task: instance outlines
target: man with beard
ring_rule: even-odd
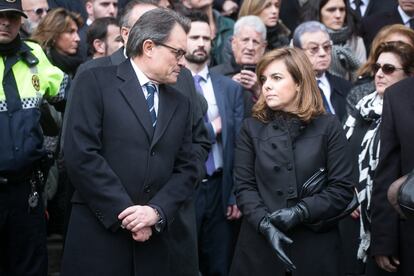
[[[94,21],[89,28],[87,34],[88,54],[90,58],[95,59],[101,57],[109,56],[119,49],[122,45],[120,33],[120,27],[117,20],[111,17],[102,17],[104,18],[99,18]]]
[[[315,72],[319,88],[320,88],[326,111],[336,115],[341,122],[346,114],[345,104],[346,106],[346,97],[353,85],[348,81],[342,78],[333,75],[328,72],[331,62],[332,41],[330,39],[328,31],[324,25],[315,21],[309,21],[299,25],[296,29],[294,33],[292,42],[293,46],[304,50],[312,65]]]
[[[224,51],[223,52],[225,43],[233,33],[234,20],[220,14],[217,10],[213,9],[213,0],[183,0],[182,2],[185,7],[191,10],[201,11],[207,15],[209,21],[209,25],[211,33],[211,38],[213,42],[211,51],[210,56],[210,65],[217,65],[223,63],[225,59],[223,55]]]
[[[211,47],[211,35],[208,17],[201,13],[193,13],[188,16],[192,21],[190,31],[187,38],[187,54],[185,55],[186,67],[191,70],[197,91],[204,96],[208,104],[208,110],[204,120],[212,144],[212,148],[205,165],[207,174],[206,178],[197,187],[195,200],[196,206],[196,214],[199,248],[199,255],[200,271],[203,276],[214,275],[227,275],[233,252],[233,243],[237,237],[233,235],[231,222],[240,218],[241,214],[235,202],[235,197],[232,192],[233,180],[232,172],[235,141],[243,119],[244,109],[242,91],[242,87],[231,79],[209,71],[208,66]]]
[[[49,9],[49,6],[46,0],[22,0],[22,7],[24,12],[27,16],[27,18],[23,18],[23,22],[21,28],[20,35],[21,33],[22,38],[28,38],[34,31],[37,27],[41,19],[45,17]]]

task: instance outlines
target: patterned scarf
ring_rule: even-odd
[[[360,228],[360,236],[361,242],[358,251],[358,258],[366,262],[367,256],[367,251],[369,247],[371,238],[370,231],[370,207],[373,181],[375,170],[378,164],[379,158],[380,141],[379,128],[381,121],[383,98],[375,91],[361,99],[356,106],[356,110],[359,111],[358,117],[371,123],[362,140],[360,153],[358,157],[359,173],[359,186],[361,190],[358,194],[358,198],[361,205]],[[356,125],[357,119],[351,115],[350,115],[345,123],[344,127],[348,141],[352,135]]]
[[[352,36],[351,32],[349,28],[346,26],[338,30],[327,29],[333,43],[332,52],[332,60],[329,72],[336,76],[342,77],[348,79],[352,79],[350,78],[361,65],[361,61],[358,60],[353,52],[353,50],[347,43],[348,39]]]

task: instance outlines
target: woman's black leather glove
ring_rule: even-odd
[[[290,244],[294,242],[282,232],[273,225],[270,221],[267,214],[261,221],[259,225],[259,231],[265,236],[267,240],[275,251],[279,259],[291,270],[297,269],[295,266],[284,251],[283,247],[283,243]]]
[[[299,224],[304,222],[309,219],[309,212],[307,208],[303,202],[299,202],[298,204],[292,207],[286,208],[281,209],[276,211],[269,215],[270,222],[274,225],[280,229],[285,232],[291,229]]]

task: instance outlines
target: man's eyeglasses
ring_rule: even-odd
[[[51,10],[50,9],[42,8],[38,8],[36,9],[28,10],[24,10],[24,12],[32,12],[39,16],[43,16],[42,15],[47,13]]]
[[[377,63],[372,66],[372,68],[375,75],[377,73],[380,68],[384,74],[389,75],[393,73],[397,70],[404,70],[404,68],[398,68],[391,64],[384,64],[382,65],[378,63]]]
[[[329,41],[331,42],[321,45],[319,45],[315,44],[307,48],[304,48],[304,50],[308,50],[311,55],[315,55],[318,54],[320,49],[323,49],[325,53],[330,53],[332,49],[332,41]]]
[[[165,47],[171,50],[174,54],[177,60],[180,60],[186,53],[186,51],[182,49],[178,49],[171,46],[167,45],[163,43],[158,43],[158,42],[154,44]]]

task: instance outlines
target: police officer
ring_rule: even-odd
[[[0,0],[0,151],[0,275],[34,275],[38,276],[47,275],[46,221],[44,208],[40,199],[42,186],[45,175],[42,164],[45,154],[43,147],[43,136],[39,121],[40,117],[39,106],[43,98],[52,103],[63,102],[68,81],[67,76],[55,66],[51,65],[40,46],[32,42],[23,42],[18,35],[21,23],[21,16],[26,17],[21,8],[21,0]]]

